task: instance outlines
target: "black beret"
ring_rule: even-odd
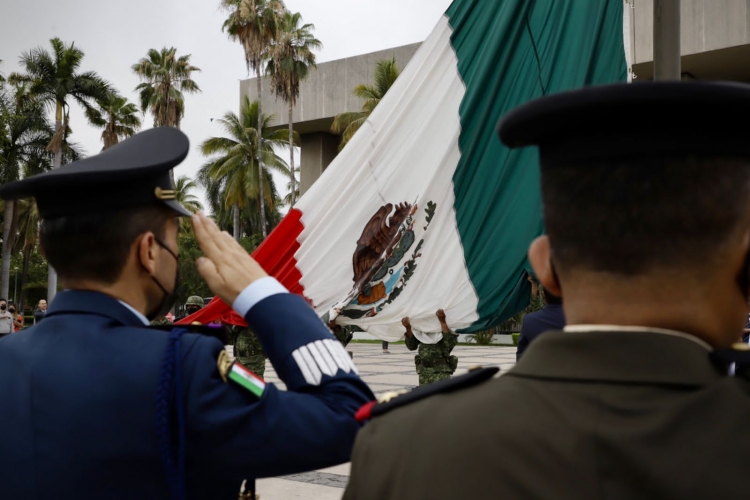
[[[512,148],[537,145],[540,151],[541,166],[588,164],[652,157],[685,157],[689,156],[750,158],[750,144],[741,125],[750,112],[750,85],[724,82],[700,82],[659,81],[588,87],[578,90],[550,95],[527,103],[509,112],[500,122],[498,132],[503,143]]]
[[[189,140],[182,131],[169,127],[159,127],[142,132],[94,156],[0,187],[0,197],[9,200],[31,197],[35,198],[42,218],[65,216],[110,209],[116,209],[155,204],[166,205],[179,215],[190,216],[190,212],[176,201],[170,170],[184,160],[189,151]]]

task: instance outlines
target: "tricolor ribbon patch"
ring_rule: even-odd
[[[259,398],[261,397],[265,389],[266,384],[262,379],[240,364],[235,361],[226,377],[253,393]]]

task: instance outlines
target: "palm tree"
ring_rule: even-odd
[[[22,85],[16,85],[14,98],[4,100],[0,112],[4,117],[0,123],[0,180],[3,184],[21,179],[22,167],[33,159],[44,155],[46,146],[53,135],[52,129],[46,119],[43,105],[40,101],[29,99],[26,88]],[[0,268],[0,296],[8,297],[10,277],[10,261],[15,233],[12,229],[16,216],[15,212],[16,200],[4,203],[2,255],[2,264]]]
[[[399,76],[400,72],[394,57],[390,59],[385,59],[377,62],[376,67],[374,85],[360,84],[354,89],[353,94],[364,101],[361,112],[347,112],[337,115],[334,120],[330,131],[342,135],[342,140],[338,150],[341,151],[356,132],[362,126],[373,111]]]
[[[138,110],[135,104],[128,102],[127,98],[121,96],[113,92],[104,98],[97,101],[98,109],[90,108],[87,112],[87,116],[92,124],[96,126],[104,129],[101,136],[104,145],[102,150],[106,150],[120,141],[135,134],[141,128],[141,122],[138,116]]]
[[[211,158],[199,169],[198,182],[207,190],[209,199],[222,197],[225,209],[233,208],[233,218],[234,238],[239,241],[240,235],[240,212],[253,198],[261,216],[261,228],[264,238],[267,233],[267,223],[265,215],[265,206],[275,207],[273,181],[268,173],[268,169],[273,169],[288,175],[289,171],[287,164],[274,152],[274,147],[289,147],[288,130],[270,130],[267,125],[275,118],[264,114],[260,120],[263,137],[258,149],[257,132],[254,124],[258,122],[259,108],[258,102],[245,97],[239,116],[231,112],[226,113],[218,122],[229,137],[213,137],[203,142],[201,148],[202,154]],[[262,162],[258,168],[259,157]]]
[[[28,82],[30,94],[44,103],[55,108],[55,132],[46,149],[54,155],[54,168],[60,167],[63,159],[63,150],[69,130],[69,101],[76,102],[88,111],[98,99],[103,99],[110,91],[110,84],[93,72],[77,73],[85,54],[72,43],[67,46],[58,38],[52,38],[50,42],[53,50],[51,55],[41,46],[21,55],[21,63],[25,70],[26,75],[14,74],[8,79],[12,82]],[[57,275],[50,265],[48,284],[48,302],[55,297],[57,286]]]
[[[256,131],[257,136],[256,140],[261,146],[257,148],[258,156],[256,160],[258,171],[258,178],[262,178],[260,173],[263,169],[262,147],[262,108],[260,104],[262,100],[262,66],[269,56],[269,49],[272,41],[276,36],[279,22],[286,10],[282,0],[222,0],[222,7],[229,12],[229,16],[221,28],[227,31],[231,40],[238,40],[243,47],[248,68],[254,70],[257,76],[258,120]],[[263,235],[266,236],[265,207],[261,202],[260,207]],[[259,199],[265,198],[263,183],[259,183]]]
[[[175,189],[175,200],[193,214],[203,210],[203,207],[197,196],[194,195],[190,192],[198,187],[195,181],[186,176],[181,176],[176,180]],[[188,231],[191,227],[191,222],[189,218],[182,217],[180,220],[181,228]]]
[[[306,80],[310,68],[316,68],[316,58],[313,50],[322,48],[322,43],[311,34],[315,26],[311,24],[300,25],[302,18],[300,13],[293,13],[286,11],[281,21],[276,39],[272,42],[271,57],[267,69],[271,77],[275,93],[288,103],[288,122],[290,141],[293,134],[293,109],[300,94],[300,82]],[[291,197],[288,203],[292,208],[297,198],[294,174],[290,176],[290,188]],[[294,159],[294,149],[290,143],[290,170],[295,172]]]
[[[134,89],[139,92],[141,108],[143,112],[150,111],[154,118],[154,127],[167,126],[179,128],[185,110],[183,93],[197,93],[201,91],[197,84],[191,77],[191,73],[202,71],[198,67],[190,65],[190,55],[177,57],[175,47],[165,48],[160,51],[153,49],[148,50],[147,56],[132,66],[132,70],[143,82]]]
[[[16,246],[13,253],[22,252],[23,258],[21,281],[21,290],[24,290],[28,280],[28,272],[31,255],[38,245],[40,223],[41,221],[35,200],[31,199],[17,200],[17,211],[18,215],[17,222],[18,237],[16,241]],[[22,292],[19,307],[19,311],[23,311],[24,303],[24,297]]]
[[[300,196],[299,191],[299,182],[294,182],[290,181],[286,187],[288,194],[284,197],[283,201],[283,205],[290,206],[288,207],[293,208],[294,201],[299,199]],[[296,177],[297,177],[300,171],[300,167],[294,168],[294,176],[289,176],[296,181]]]

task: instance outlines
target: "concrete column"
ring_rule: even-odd
[[[340,137],[327,133],[321,132],[301,135],[300,186],[300,196],[304,194],[320,176],[337,155],[340,141]]]
[[[681,80],[680,16],[680,0],[654,0],[654,44],[653,48],[654,70],[654,80]]]

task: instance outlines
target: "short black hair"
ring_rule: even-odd
[[[545,224],[552,251],[553,263],[563,269],[585,269],[629,276],[641,274],[657,268],[680,268],[705,266],[711,263],[718,247],[736,234],[750,207],[750,161],[731,158],[658,158],[624,160],[598,165],[557,165],[541,168]]]
[[[137,237],[149,231],[153,232],[160,239],[164,239],[167,221],[175,216],[174,212],[164,207],[156,206],[144,206],[132,208],[94,212],[70,216],[57,217],[43,220],[40,233],[40,241],[43,252],[52,266],[62,279],[86,279],[111,284],[117,281],[126,263],[131,246]]]

